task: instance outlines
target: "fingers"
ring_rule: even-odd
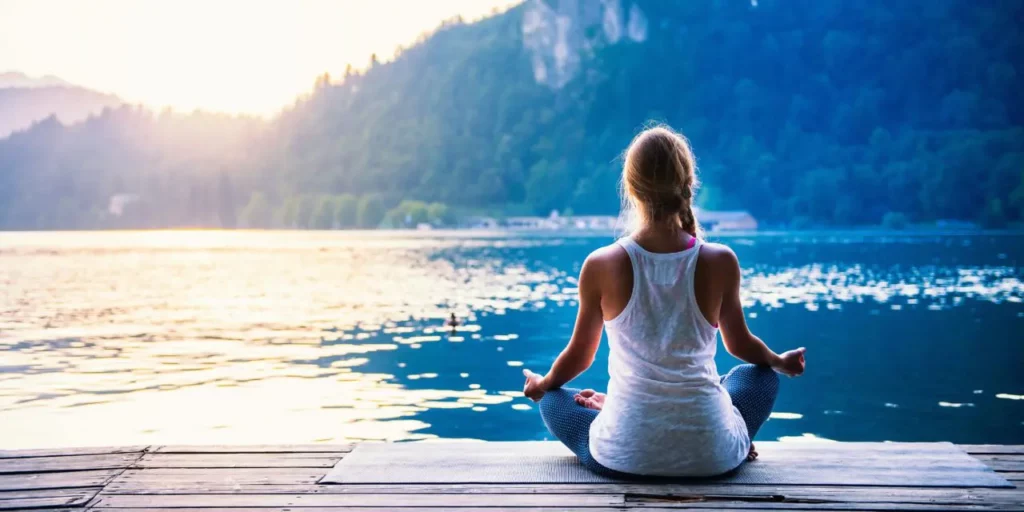
[[[591,409],[599,409],[599,404],[597,400],[582,395],[582,391],[580,394],[575,394],[574,399],[575,403],[581,406]],[[584,390],[587,391],[591,391],[593,394],[593,390]]]
[[[585,389],[581,391],[580,390],[579,395],[585,397],[585,398],[589,398],[595,395],[595,390],[591,389]]]

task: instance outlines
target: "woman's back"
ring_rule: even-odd
[[[695,278],[702,242],[689,237],[689,247],[680,252],[656,253],[647,250],[628,236],[616,242],[629,259],[631,280],[620,274],[608,285],[613,302],[621,303],[623,284],[633,283],[620,313],[604,322],[611,349],[609,360],[610,383],[604,407],[590,429],[590,449],[596,459],[606,467],[627,473],[694,476],[719,474],[737,466],[747,456],[750,441],[742,418],[722,386],[714,362],[717,328],[709,323],[702,313],[695,292]]]
[[[804,348],[776,354],[748,330],[740,299],[741,273],[737,256],[725,246],[704,243],[692,200],[698,185],[695,158],[686,139],[666,127],[654,127],[635,136],[623,159],[622,186],[624,214],[637,220],[633,234],[586,257],[578,279],[579,309],[571,338],[543,377],[524,368],[524,394],[540,403],[541,416],[549,430],[576,454],[583,465],[599,473],[686,476],[716,475],[735,468],[744,460],[758,457],[750,441],[769,417],[778,389],[777,371],[793,376],[804,372]],[[608,395],[564,386],[592,365],[604,330],[610,343]],[[748,364],[736,366],[720,381],[714,361],[717,329],[712,323],[720,324],[725,349]]]

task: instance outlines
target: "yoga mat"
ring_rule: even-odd
[[[949,443],[787,443],[765,442],[756,444],[761,457],[726,475],[709,478],[645,478],[647,482],[785,485],[848,485],[958,487],[1014,487],[1010,483],[980,462]],[[385,443],[360,443],[320,480],[325,484],[444,484],[482,483],[499,484],[527,483],[538,484],[573,484],[631,482],[603,477],[587,471],[569,450],[558,442],[451,442]]]

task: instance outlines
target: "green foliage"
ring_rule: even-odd
[[[909,222],[905,214],[898,212],[886,212],[882,219],[882,226],[887,229],[901,230],[906,228],[908,226]]]
[[[360,198],[357,210],[357,225],[362,228],[376,228],[384,219],[386,212],[383,201],[379,195],[375,194],[369,194]]]
[[[428,204],[422,201],[412,200],[403,200],[399,205],[389,210],[385,216],[384,223],[387,227],[399,228],[403,227],[408,228],[416,227],[423,223],[427,223],[436,226],[442,226],[454,224],[455,220],[453,213],[447,205],[437,202]]]
[[[271,227],[272,222],[273,212],[267,199],[265,194],[261,192],[252,192],[247,203],[240,213],[240,219],[242,227],[253,228],[266,228]]]
[[[338,227],[343,229],[355,227],[358,223],[359,200],[354,196],[350,194],[344,194],[337,197],[337,203],[335,221]]]
[[[456,221],[454,213],[448,206],[442,203],[435,202],[428,205],[427,212],[427,217],[429,222],[436,225],[445,226],[453,225]]]
[[[1006,226],[1007,222],[1006,212],[1004,210],[1002,203],[999,199],[989,199],[983,212],[980,219],[983,226],[990,228],[1002,228]]]
[[[313,228],[315,220],[314,215],[319,202],[317,197],[312,195],[303,195],[298,198],[297,205],[295,222],[297,227],[307,229]]]
[[[316,199],[316,206],[312,214],[310,223],[308,227],[314,229],[332,229],[337,213],[337,202],[334,197],[323,195]]]
[[[289,196],[285,202],[277,209],[276,214],[277,223],[280,227],[289,228],[293,228],[298,227],[298,214],[301,198],[296,196]]]
[[[990,225],[1024,220],[1024,108],[1020,99],[1023,2],[971,2],[967,0],[828,2],[801,0],[750,3],[744,0],[678,2],[635,0],[649,22],[645,41],[607,41],[599,24],[581,29],[591,41],[574,41],[565,49],[579,61],[578,71],[556,88],[535,81],[535,53],[553,50],[523,35],[523,17],[532,1],[475,24],[449,23],[387,64],[375,60],[365,72],[347,70],[340,81],[318,76],[312,93],[270,121],[208,114],[158,114],[132,107],[112,109],[81,123],[64,127],[53,117],[0,141],[0,228],[231,226],[237,220],[245,226],[374,228],[380,225],[452,224],[452,211],[484,211],[523,215],[570,209],[579,214],[616,214],[621,153],[638,129],[654,118],[683,131],[696,149],[705,189],[696,199],[704,208],[745,209],[767,225],[876,225],[894,211],[921,222],[942,219],[980,220]],[[142,198],[119,217],[107,211],[111,196],[130,193]]]

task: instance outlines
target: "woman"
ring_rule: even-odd
[[[584,262],[579,279],[579,310],[572,338],[544,377],[526,370],[525,396],[540,402],[541,415],[550,432],[570,448],[587,468],[606,475],[709,476],[725,473],[758,456],[751,441],[770,413],[778,391],[778,372],[794,377],[804,372],[804,347],[777,355],[747,329],[740,298],[740,268],[735,254],[724,245],[704,243],[691,203],[698,184],[694,157],[686,139],[666,127],[655,127],[638,134],[626,152],[622,178],[623,206],[638,216],[639,226],[627,237],[592,253]],[[603,328],[607,330],[610,347],[608,394],[561,388],[592,365]],[[719,324],[727,351],[745,362],[720,378],[714,360]]]

